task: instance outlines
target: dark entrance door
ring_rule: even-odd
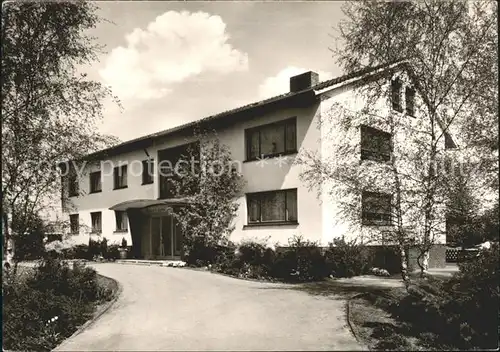
[[[169,214],[168,215],[154,216],[151,219],[151,242],[152,256],[158,258],[171,258],[181,256],[182,240],[182,235],[180,229],[173,215]]]

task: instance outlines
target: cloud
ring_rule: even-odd
[[[201,12],[197,13],[169,11],[159,16],[152,22],[148,24],[146,29],[136,28],[126,36],[127,47],[120,46],[113,49],[107,58],[105,66],[99,73],[105,84],[110,85],[114,93],[121,99],[127,99],[132,98],[145,100],[163,97],[172,90],[172,85],[183,81],[204,72],[227,73],[248,69],[248,59],[247,54],[235,49],[228,42],[229,36],[226,31],[226,25],[220,17]]]
[[[310,69],[305,69],[292,66],[288,66],[280,71],[279,73],[274,76],[266,78],[263,83],[259,86],[258,90],[259,98],[263,99],[271,97],[289,92],[289,81],[290,77],[306,72],[311,71]],[[333,78],[332,73],[323,71],[311,70],[313,71],[319,74],[320,81],[327,80]]]

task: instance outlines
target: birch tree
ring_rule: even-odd
[[[363,1],[346,3],[343,8],[346,18],[339,26],[339,45],[332,50],[340,66],[349,73],[365,67],[406,59],[410,62],[418,92],[423,97],[423,104],[418,107],[424,115],[426,129],[419,144],[422,159],[415,159],[419,176],[414,189],[415,194],[419,194],[419,200],[411,201],[421,209],[422,221],[422,232],[416,239],[421,250],[419,264],[423,274],[428,268],[428,256],[437,220],[435,213],[442,210],[442,172],[437,172],[436,165],[442,165],[443,155],[438,146],[453,132],[463,153],[470,156],[471,152],[466,149],[477,143],[476,153],[482,153],[479,161],[486,159],[496,160],[498,154],[497,129],[485,133],[484,126],[498,126],[498,114],[497,108],[498,85],[494,77],[498,77],[497,51],[498,45],[496,3],[485,1],[481,2],[424,0],[407,2],[381,2]],[[383,86],[374,84],[364,92],[367,103],[366,111],[370,110],[371,97],[384,95]],[[494,182],[497,165],[482,169]],[[401,170],[394,170],[397,175],[406,174]]]
[[[116,143],[116,138],[97,133],[96,124],[102,116],[103,104],[107,98],[113,99],[108,88],[80,73],[83,66],[95,61],[101,49],[86,32],[101,21],[95,13],[96,7],[89,2],[77,1],[64,3],[46,2],[8,2],[2,8],[2,178],[2,221],[4,237],[4,248],[8,248],[8,259],[12,258],[12,242],[11,223],[13,218],[29,218],[44,208],[44,200],[60,196],[60,176],[57,171],[57,162],[76,159],[85,154]],[[21,235],[29,228],[18,225],[16,234]]]

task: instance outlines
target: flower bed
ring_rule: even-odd
[[[70,336],[84,323],[91,318],[97,306],[112,299],[117,290],[116,284],[108,279],[100,278],[94,270],[78,262],[72,267],[58,259],[46,259],[28,273],[24,272],[22,277],[4,277],[2,284],[4,309],[3,314],[3,348],[10,350],[25,350],[48,351],[53,349],[64,339]]]

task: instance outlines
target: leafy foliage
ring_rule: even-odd
[[[500,297],[499,288],[499,259],[498,244],[494,244],[490,249],[481,251],[479,256],[470,261],[460,264],[460,272],[448,281],[443,281],[429,277],[410,286],[409,293],[400,300],[389,301],[386,306],[391,312],[401,320],[411,324],[411,328],[417,333],[432,333],[436,343],[462,349],[495,349],[498,344],[499,301]]]
[[[221,144],[215,132],[212,133],[195,131],[194,138],[200,142],[199,151],[190,149],[183,157],[184,160],[196,160],[198,154],[202,156],[199,162],[199,169],[191,170],[191,165],[183,164],[178,173],[181,177],[171,179],[177,196],[182,197],[188,189],[190,205],[179,208],[174,214],[182,230],[184,237],[185,254],[190,257],[189,253],[193,246],[204,246],[208,248],[227,244],[227,238],[234,228],[233,220],[237,214],[239,205],[236,201],[241,194],[244,183],[243,175],[234,167],[229,148],[225,145]]]
[[[305,239],[301,236],[294,236],[289,239],[288,247],[281,249],[278,253],[271,272],[274,277],[287,281],[296,282],[301,282],[321,280],[330,274],[321,248],[314,242]]]
[[[358,244],[356,240],[346,241],[344,237],[335,240],[330,245],[325,255],[329,266],[333,276],[338,277],[350,277],[368,273],[369,270],[372,264],[372,259],[370,251],[364,246]]]
[[[45,199],[59,199],[61,177],[55,168],[59,161],[77,159],[84,155],[116,143],[116,138],[102,135],[97,132],[97,123],[102,116],[103,101],[111,96],[109,89],[87,78],[85,74],[77,73],[82,65],[92,63],[100,49],[86,33],[101,20],[95,15],[96,6],[88,2],[77,1],[73,2],[26,2],[5,4],[2,13],[2,87],[1,91],[2,103],[2,218],[8,239],[11,220],[30,217],[46,207]],[[16,233],[23,234],[30,228],[25,227],[26,222],[17,221]]]
[[[22,280],[9,277],[2,281],[3,303],[3,348],[11,350],[25,350],[50,351],[63,339],[70,336],[77,328],[91,317],[95,306],[98,302],[111,299],[113,293],[111,289],[98,286],[96,273],[93,269],[78,265],[72,269],[57,259],[47,259],[37,268],[33,274]]]
[[[487,145],[497,146],[497,129],[492,127],[492,133],[475,145],[467,133],[475,120],[475,135],[485,136],[480,126],[498,126],[498,112],[490,107],[497,105],[498,86],[491,72],[498,72],[496,56],[499,39],[495,31],[496,5],[490,2],[471,3],[466,1],[443,2],[436,0],[400,2],[373,2],[369,1],[349,2],[342,7],[345,17],[339,27],[341,45],[334,50],[338,62],[348,74],[370,66],[394,64],[404,58],[409,64],[398,64],[398,69],[389,69],[358,89],[353,99],[361,104],[334,103],[330,112],[320,123],[332,140],[331,157],[303,152],[301,159],[307,167],[301,176],[311,185],[323,190],[330,180],[333,185],[328,192],[340,199],[338,216],[345,223],[363,233],[363,238],[380,237],[375,229],[360,229],[360,190],[393,194],[391,215],[395,229],[390,240],[398,245],[401,255],[401,271],[405,278],[405,249],[411,241],[419,250],[419,264],[423,273],[427,268],[430,248],[443,233],[444,217],[443,211],[446,199],[444,170],[438,169],[446,154],[444,146],[451,144],[449,136],[453,135],[458,143],[467,148],[455,152],[475,165],[487,159],[491,162],[488,167],[475,168],[482,176],[475,179],[497,179],[497,157]],[[391,134],[394,142],[389,160],[385,163],[364,160],[360,163],[358,128],[364,124]],[[403,84],[415,88],[417,92],[414,109],[418,114],[416,119],[388,108],[387,99],[390,93],[390,80],[399,78]],[[476,188],[486,187],[486,183],[477,183]],[[327,138],[323,138],[321,143],[327,143]]]

